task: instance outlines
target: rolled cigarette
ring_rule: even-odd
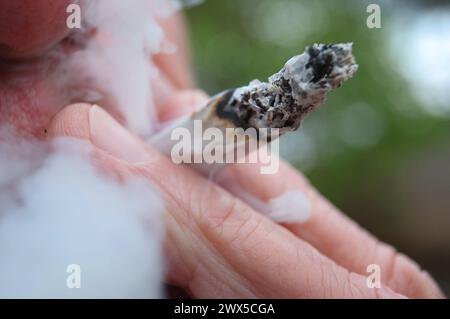
[[[202,156],[207,146],[209,150],[214,149],[216,154],[220,151],[225,159],[232,153],[232,162],[239,162],[246,156],[255,150],[251,141],[256,142],[256,149],[273,141],[279,136],[298,129],[304,117],[325,102],[327,92],[339,87],[355,73],[358,67],[352,54],[352,43],[340,44],[315,44],[306,48],[303,54],[292,57],[279,72],[269,77],[268,82],[253,80],[249,85],[234,89],[228,89],[211,98],[204,108],[175,122],[152,137],[148,142],[167,155],[174,158],[174,149],[179,141],[179,136],[176,129],[191,132],[193,137],[192,145],[188,147],[190,160],[184,162],[205,175],[226,164],[230,161],[209,162],[204,160]],[[212,141],[211,134],[206,134],[210,142],[206,144],[201,141],[208,129],[219,130],[225,138],[218,140]],[[246,151],[236,152],[240,147]]]

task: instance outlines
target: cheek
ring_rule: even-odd
[[[6,125],[14,127],[19,135],[24,136],[32,136],[40,138],[45,137],[45,130],[48,126],[51,119],[66,103],[63,97],[46,78],[45,74],[40,74],[35,72],[32,76],[23,75],[12,77],[5,76],[0,73],[0,125]]]
[[[66,9],[69,4],[79,2],[72,0],[0,0],[0,58],[7,58],[11,59],[32,57],[40,55],[67,35],[70,31],[66,25],[67,14]]]

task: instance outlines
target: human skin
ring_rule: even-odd
[[[279,173],[272,175],[260,175],[258,164],[234,165],[224,168],[222,186],[216,184],[186,167],[175,164],[131,133],[102,108],[86,104],[74,104],[64,107],[65,102],[40,71],[39,64],[49,50],[65,36],[58,24],[43,29],[40,40],[32,44],[21,31],[11,36],[11,31],[0,25],[0,42],[14,49],[5,49],[1,54],[0,73],[0,123],[14,125],[23,136],[31,135],[48,139],[66,136],[82,139],[93,146],[93,163],[101,170],[116,176],[139,175],[147,179],[157,187],[166,204],[166,231],[165,250],[168,262],[167,280],[170,284],[183,288],[191,297],[239,298],[244,297],[311,298],[435,298],[443,296],[433,279],[412,261],[389,246],[379,241],[348,218],[316,191],[301,173],[282,162]],[[190,71],[186,35],[180,16],[162,21],[169,37],[180,47],[176,53],[153,58],[160,68],[166,83],[164,92],[160,91],[157,104],[161,121],[169,120],[201,107],[208,97],[193,88]],[[306,223],[283,225],[277,224],[258,213],[227,191],[237,185],[265,202],[289,190],[295,189],[303,191],[311,203],[312,215]],[[39,22],[31,12],[40,10],[43,3],[52,1],[15,1],[27,5],[22,7],[23,15],[9,15],[10,1],[0,0],[0,20],[12,25],[21,21],[26,29]],[[370,263],[381,266],[383,285],[381,289],[371,289],[366,285],[367,267]],[[57,10],[45,17],[50,25],[60,18]],[[26,68],[14,68],[18,60],[26,61]],[[157,92],[160,84],[154,83]]]
[[[54,45],[68,34],[69,30],[65,27],[66,19],[66,7],[71,3],[76,3],[79,1],[63,0],[22,0],[18,1],[4,0],[0,0],[0,57],[4,58],[19,59],[36,57],[50,49]]]

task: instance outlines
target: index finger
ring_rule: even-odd
[[[429,274],[420,269],[418,265],[404,255],[397,252],[390,246],[381,242],[343,214],[312,187],[308,181],[298,171],[281,161],[279,170],[276,174],[268,175],[260,175],[259,164],[234,165],[226,167],[219,177],[222,185],[233,194],[241,197],[244,191],[264,202],[266,202],[290,190],[301,190],[310,201],[312,208],[312,213],[309,219],[303,223],[294,223],[285,225],[289,230],[299,237],[310,243],[321,252],[342,266],[356,273],[367,275],[367,267],[372,264],[380,265],[381,272],[381,280],[394,290],[409,297],[422,298],[435,298],[444,296]]]

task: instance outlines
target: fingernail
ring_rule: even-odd
[[[90,126],[91,142],[99,148],[112,155],[121,159],[132,163],[143,162],[150,160],[151,156],[144,143],[134,136],[118,123],[115,119],[99,106],[93,105],[90,110],[89,118],[90,122]]]
[[[278,196],[273,197],[269,201],[265,202],[249,192],[234,178],[225,171],[219,171],[213,178],[213,180],[226,189],[232,194],[241,199],[254,209],[276,222],[283,223],[304,223],[309,220],[312,214],[311,203],[305,193],[300,190],[289,190]]]
[[[279,222],[290,223],[304,223],[312,216],[311,210],[311,206],[310,202],[305,193],[299,190],[289,190],[277,197],[270,199],[266,206],[267,215],[272,219]]]

